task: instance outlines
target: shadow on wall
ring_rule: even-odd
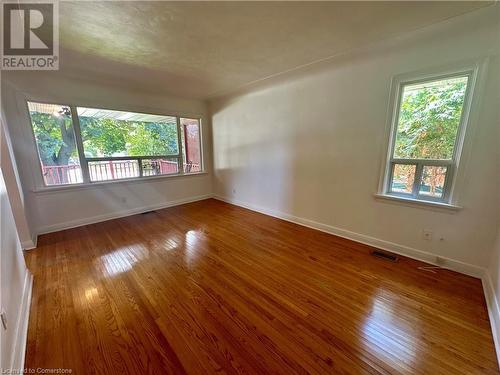
[[[304,218],[310,218],[322,223],[341,223],[347,227],[375,216],[363,210],[356,210],[347,218],[341,216],[348,208],[362,206],[359,197],[371,200],[377,187],[383,131],[385,120],[385,102],[390,87],[383,75],[375,79],[379,84],[376,92],[359,92],[362,79],[357,81],[358,86],[351,81],[351,75],[343,76],[344,70],[336,70],[328,75],[315,75],[308,79],[288,82],[237,98],[223,99],[212,106],[213,114],[212,130],[214,135],[215,191],[218,195]],[[366,111],[354,111],[352,103],[357,103],[361,106],[371,100],[373,113],[371,126],[364,126]]]
[[[240,125],[234,127],[232,122],[221,121],[213,121],[212,125],[217,124],[212,130],[214,146],[217,152],[214,156],[214,190],[217,195],[243,203],[254,204],[265,207],[271,207],[278,210],[286,210],[290,205],[289,187],[293,184],[294,176],[290,175],[292,169],[291,164],[295,158],[290,157],[289,145],[282,142],[276,142],[276,131],[265,127],[253,128]],[[248,117],[243,124],[250,124],[254,121],[253,116]]]
[[[370,198],[377,189],[383,131],[377,126],[372,125],[375,120],[385,126],[386,102],[390,89],[389,68],[385,67],[374,76],[370,70],[365,74],[377,88],[368,93],[362,79],[357,79],[358,87],[352,81],[352,64],[364,64],[364,60],[385,58],[385,52],[393,47],[392,43],[384,42],[352,52],[341,54],[315,64],[282,74],[246,87],[230,96],[213,100],[211,104],[214,156],[214,185],[216,194],[301,217],[310,218],[323,223],[339,223],[342,218],[331,203],[333,197],[355,207],[362,205],[355,197],[360,194],[366,195]],[[364,126],[367,108],[361,111],[362,101],[354,111],[347,103],[356,103],[362,100],[374,102],[371,107],[376,106],[370,127]],[[368,220],[376,214],[362,215],[358,209],[349,216],[350,222],[342,224],[349,226],[356,222]],[[353,168],[376,171],[375,176],[352,172]],[[371,152],[371,157],[354,155],[356,149]]]

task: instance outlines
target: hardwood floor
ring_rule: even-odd
[[[324,374],[498,374],[498,367],[480,280],[445,270],[434,273],[419,269],[424,263],[404,258],[393,263],[370,256],[370,247],[213,200],[199,202],[40,236],[38,248],[26,253],[27,263],[35,276],[26,361],[27,368],[71,368],[74,374],[206,374],[210,373],[285,374],[301,373]]]

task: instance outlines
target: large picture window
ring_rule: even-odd
[[[199,119],[92,108],[28,102],[28,106],[45,185],[72,184],[167,175],[196,173],[202,171],[201,138],[200,123]]]
[[[452,184],[456,173],[465,127],[467,107],[470,100],[470,88],[472,72],[464,72],[451,75],[399,83],[398,96],[395,105],[393,124],[385,182],[385,194],[420,200],[449,203]]]

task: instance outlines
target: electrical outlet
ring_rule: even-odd
[[[125,197],[121,197],[121,199],[120,199],[123,204],[127,203],[127,198]]]
[[[232,194],[235,195],[236,195],[236,190],[234,187],[232,190]]]
[[[431,241],[433,236],[433,232],[429,230],[423,230],[422,233],[422,237],[424,240]]]

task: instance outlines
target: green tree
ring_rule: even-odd
[[[452,155],[458,128],[460,121],[465,94],[467,80],[453,80],[446,84],[431,86],[405,92],[402,100],[395,149],[395,156],[399,158],[417,158],[450,159]]]
[[[401,104],[394,154],[395,158],[418,159],[448,159],[452,158],[457,133],[461,118],[467,83],[467,78],[452,79],[432,85],[405,90]],[[423,178],[424,184],[429,185],[431,194],[435,195],[437,186],[443,186],[446,173],[445,167],[425,167]],[[395,177],[401,180],[413,181],[414,168],[410,166],[404,166],[399,169],[401,175]]]
[[[159,155],[174,154],[178,153],[177,138],[177,129],[175,123],[159,123],[137,122],[133,124],[135,129],[127,135],[128,154],[132,156],[155,155]]]
[[[82,139],[86,157],[112,156],[117,153],[124,153],[131,156],[159,155],[178,154],[176,123],[157,123],[119,120],[108,118],[98,118],[79,116]],[[69,108],[64,108],[58,115],[32,111],[30,114],[41,160],[44,166],[59,165],[67,165],[71,158],[78,158],[71,115]]]
[[[63,107],[56,113],[50,114],[38,112],[30,112],[34,134],[36,139],[40,160],[44,166],[61,166],[68,165],[71,158],[77,158],[74,130],[72,122],[70,109],[67,107]],[[52,174],[58,173],[58,180],[63,183],[68,182],[67,170],[61,169],[56,169]]]
[[[67,165],[70,158],[76,156],[76,146],[73,127],[69,108],[64,107],[57,115],[35,112],[31,113],[33,128],[39,151],[39,155],[44,165]]]
[[[134,129],[128,121],[120,121],[109,118],[100,119],[91,117],[79,117],[81,130],[85,153],[87,157],[107,156],[111,156],[116,153],[126,151],[127,138]]]

